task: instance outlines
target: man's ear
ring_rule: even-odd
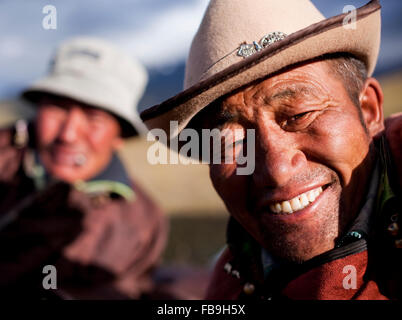
[[[383,94],[381,86],[378,81],[374,78],[368,78],[365,83],[360,95],[359,99],[363,117],[368,131],[371,137],[374,137],[380,133],[384,130],[383,100]]]

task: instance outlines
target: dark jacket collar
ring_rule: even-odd
[[[90,181],[105,180],[117,182],[130,186],[131,184],[129,176],[122,162],[116,153],[114,153],[107,167],[101,172],[97,175],[88,181]]]

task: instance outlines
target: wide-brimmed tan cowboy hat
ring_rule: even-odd
[[[122,136],[127,137],[146,132],[146,128],[139,117],[137,109],[137,105],[144,92],[148,79],[147,70],[137,61],[111,44],[100,39],[89,37],[76,37],[61,44],[52,62],[50,71],[48,75],[34,83],[22,93],[23,97],[35,103],[43,92],[71,98],[89,105],[105,110],[116,116],[122,125]]]
[[[374,0],[353,12],[349,12],[326,19],[309,0],[211,0],[198,31],[193,40],[186,67],[184,91],[160,104],[147,109],[140,114],[149,129],[160,128],[168,132],[171,138],[175,138],[180,131],[187,126],[192,118],[205,107],[220,97],[257,80],[262,79],[289,66],[327,54],[341,52],[349,53],[362,60],[366,64],[369,76],[373,73],[379,53],[381,21],[379,1]],[[178,130],[170,133],[170,121],[178,121]]]

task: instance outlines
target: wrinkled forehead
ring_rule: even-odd
[[[336,78],[331,76],[329,64],[324,60],[299,65],[255,82],[228,94],[216,100],[201,111],[198,116],[203,127],[215,127],[220,125],[233,119],[238,111],[246,106],[276,106],[282,104],[296,103],[306,101],[317,102],[330,99],[331,95],[334,91],[334,83],[337,90],[340,83]]]

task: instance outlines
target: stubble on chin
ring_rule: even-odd
[[[269,225],[262,223],[259,224],[260,228],[261,240],[262,246],[266,248],[269,252],[276,256],[291,262],[298,263],[304,262],[316,256],[334,248],[336,239],[339,235],[340,203],[340,190],[333,190],[329,201],[323,204],[310,220],[303,224],[286,224],[281,221],[275,222],[271,220]]]

